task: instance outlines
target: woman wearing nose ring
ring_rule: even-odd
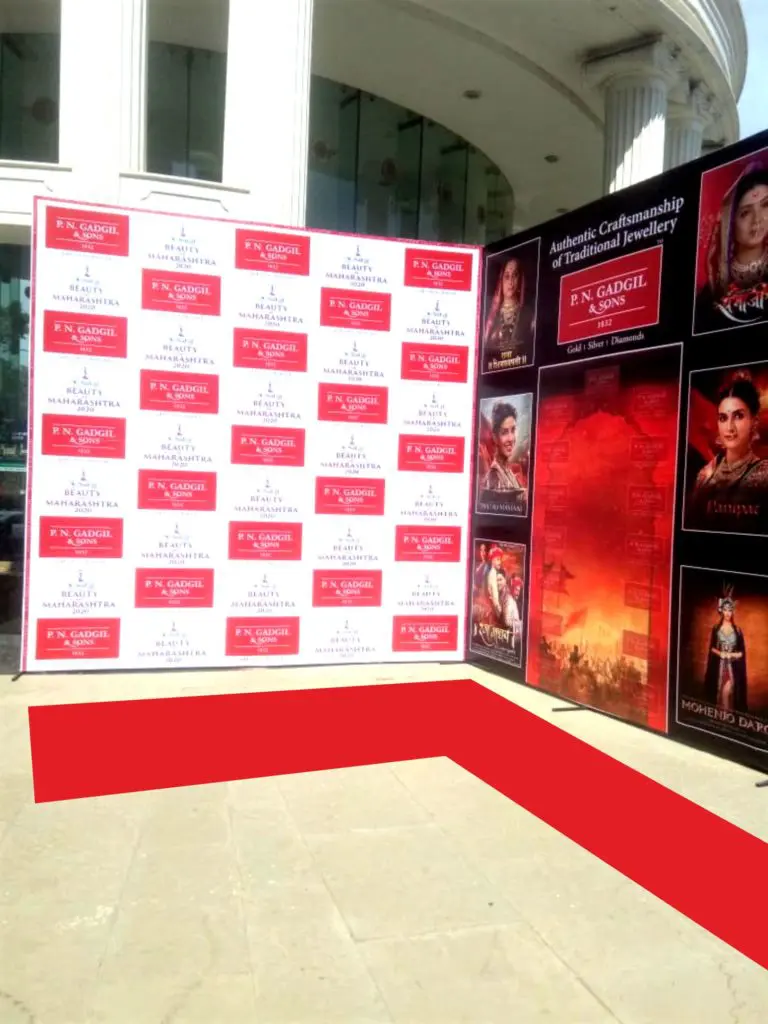
[[[768,460],[759,457],[752,448],[759,438],[760,394],[746,370],[735,373],[730,384],[721,390],[718,398],[716,446],[721,450],[699,473],[691,496],[686,526],[693,529],[762,534],[767,531]]]
[[[704,333],[768,320],[768,166],[752,163],[723,197],[719,214],[710,234],[707,251],[707,283],[696,298],[695,333]]]

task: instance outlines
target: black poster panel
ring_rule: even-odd
[[[673,611],[672,644],[676,655],[670,667],[670,734],[768,772],[768,663],[762,665],[768,648],[768,591],[762,574],[768,574],[768,132],[689,165],[692,190],[698,194],[697,224],[690,257],[693,269],[688,331],[685,335],[682,416],[678,470],[678,512],[675,542],[676,605]]]
[[[768,538],[768,131],[487,248],[478,389],[469,649],[472,660],[512,678],[768,771],[768,675],[763,672],[761,646],[768,644]]]

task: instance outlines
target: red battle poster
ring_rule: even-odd
[[[579,362],[541,370],[533,507],[533,534],[527,680],[566,698],[657,729],[666,729],[668,677],[671,555],[680,392],[681,346],[671,346]]]

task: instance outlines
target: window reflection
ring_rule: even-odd
[[[226,55],[215,51],[198,49],[160,42],[150,42],[148,48],[147,83],[147,171],[156,173],[212,181],[221,181],[222,174],[226,70]]]
[[[59,96],[59,35],[38,33],[0,33],[0,159],[54,163],[58,162]]]
[[[30,250],[28,246],[0,245],[0,670],[14,670],[18,666],[23,570],[24,536],[24,508],[26,484],[30,277]]]
[[[310,103],[310,122],[313,130],[310,135],[308,162],[307,207],[315,212],[314,228],[353,232],[355,228],[357,161],[360,112],[360,93],[356,90],[352,90],[325,79],[316,77],[312,79]]]
[[[311,227],[395,237],[411,237],[426,240],[482,244],[511,234],[513,218],[513,191],[499,170],[481,153],[446,128],[386,100],[313,75],[311,96],[307,223]]]

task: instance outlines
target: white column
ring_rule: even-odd
[[[121,171],[143,172],[146,167],[147,117],[147,57],[148,35],[147,30],[148,0],[119,0],[122,14],[121,67]]]
[[[59,163],[74,170],[73,193],[100,201],[111,201],[118,197],[120,170],[143,170],[146,90],[145,85],[146,48],[146,0],[61,0],[61,43]]]
[[[665,169],[671,169],[701,157],[704,132],[711,119],[713,111],[712,98],[700,86],[687,89],[687,95],[679,102],[670,102],[668,114],[666,141]]]
[[[668,93],[678,74],[677,53],[664,42],[652,42],[623,54],[595,58],[589,61],[586,69],[589,77],[604,90],[605,100],[604,191],[614,192],[660,173],[664,170],[665,139]]]
[[[662,79],[626,77],[612,81],[606,87],[606,114],[604,156],[604,192],[614,192],[661,173],[664,163],[667,86]]]
[[[223,166],[224,185],[249,189],[247,216],[254,220],[302,227],[305,223],[307,171],[313,0],[229,0],[229,14]]]

